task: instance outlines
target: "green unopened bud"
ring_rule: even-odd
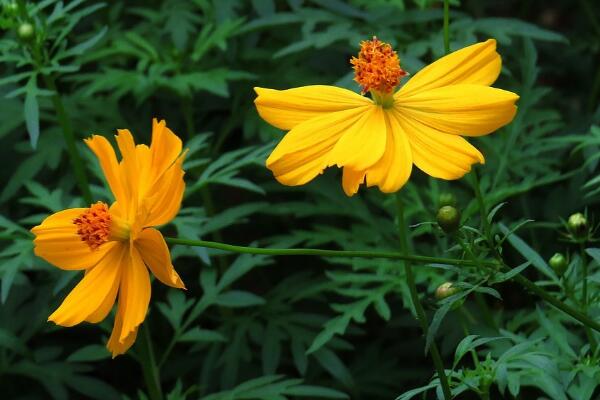
[[[446,192],[439,194],[438,203],[439,207],[448,206],[456,207],[457,203],[456,197],[451,193],[447,192]]]
[[[442,207],[438,210],[437,217],[437,222],[444,232],[448,233],[452,233],[457,230],[460,224],[460,213],[458,209],[452,206],[447,205]]]
[[[9,15],[16,15],[18,11],[18,4],[15,2],[9,2],[4,5],[5,12]]]
[[[588,222],[586,217],[581,213],[575,213],[570,216],[567,223],[568,228],[571,234],[576,238],[582,238],[586,236],[588,232]]]
[[[560,253],[556,253],[550,258],[549,263],[550,265],[557,274],[558,276],[562,276],[566,270],[568,266],[568,262],[564,255]]]
[[[20,39],[26,41],[31,39],[34,35],[34,26],[30,23],[22,23],[18,28],[17,34]]]
[[[441,300],[449,297],[459,292],[459,288],[455,287],[454,287],[452,282],[446,282],[438,286],[438,287],[435,292],[435,296],[437,300]]]

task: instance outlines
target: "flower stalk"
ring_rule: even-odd
[[[406,255],[398,252],[354,251],[332,250],[305,248],[289,248],[285,249],[239,246],[216,242],[181,238],[165,237],[167,243],[216,249],[234,253],[279,256],[307,256],[356,258],[377,258],[405,260],[417,263],[436,263],[461,266],[476,267],[480,266],[496,270],[498,263],[483,261],[464,260],[415,255]],[[531,292],[586,326],[600,333],[600,324],[586,315],[556,298],[520,274],[516,274],[511,279]],[[505,272],[512,269],[502,262],[501,267]]]
[[[410,260],[404,260],[406,278],[410,293],[412,303],[416,313],[417,319],[421,326],[424,337],[428,336],[429,322],[424,309],[420,301],[417,290],[414,276]],[[442,389],[445,399],[448,400],[452,399],[452,395],[441,356],[435,340],[431,341],[430,352]],[[399,193],[396,193],[395,197],[396,201],[397,220],[400,245],[403,255],[409,255],[408,242],[408,237],[404,215],[404,205]]]

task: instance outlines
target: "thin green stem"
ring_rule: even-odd
[[[518,274],[511,279],[540,297],[545,301],[550,304],[569,315],[583,324],[586,330],[590,328],[600,332],[600,324],[591,318],[586,314],[576,309],[557,299],[553,296],[522,275]],[[491,232],[491,226],[487,218],[487,211],[481,191],[477,174],[474,168],[472,172],[473,180],[473,187],[478,203],[484,231],[486,237],[489,245],[495,257],[500,263],[505,272],[512,270],[505,264],[494,244]],[[481,265],[489,268],[491,263],[481,264]],[[590,339],[592,346],[595,341]],[[593,339],[593,335],[589,335]]]
[[[490,312],[486,302],[482,297],[480,293],[475,293],[475,299],[480,308],[483,310],[484,319],[488,325],[496,329],[497,329],[497,325],[491,316],[491,312]],[[468,247],[462,239],[459,233],[455,233],[457,234],[452,235],[453,237],[463,250],[469,257],[472,261],[479,264],[480,260],[475,256],[470,247]]]
[[[492,239],[491,234],[491,226],[487,218],[487,210],[481,190],[478,176],[477,171],[474,167],[471,173],[473,182],[473,189],[478,203],[482,227],[488,242],[493,250],[495,248],[491,242]]]
[[[540,288],[533,282],[519,274],[516,274],[513,278],[516,282],[527,289],[534,294],[540,297],[545,301],[553,306],[569,315],[583,324],[599,332],[600,332],[600,323],[592,319],[587,315],[555,298],[544,290]],[[511,269],[506,266],[505,265],[506,269]]]
[[[417,315],[417,319],[420,324],[425,338],[428,334],[429,322],[419,298],[411,263],[409,259],[405,259],[404,263],[406,274],[406,278],[410,293],[412,303]],[[439,378],[443,393],[446,400],[452,399],[452,395],[441,356],[435,340],[431,340],[430,353]],[[402,252],[405,256],[409,256],[408,241],[408,234],[405,223],[403,202],[399,193],[395,193],[398,222],[398,230],[400,245]]]
[[[444,0],[444,9],[443,26],[444,44],[445,54],[448,54],[450,51],[449,29],[449,0]]]
[[[580,260],[582,268],[583,279],[582,280],[582,294],[581,303],[583,307],[584,312],[587,312],[588,304],[588,286],[587,282],[588,278],[588,264],[586,258],[585,248],[583,243],[580,243]]]
[[[462,260],[414,255],[407,255],[395,252],[351,251],[327,250],[322,249],[300,248],[277,249],[273,248],[261,248],[231,245],[217,242],[166,237],[166,241],[171,244],[175,244],[211,248],[233,253],[252,254],[276,256],[307,256],[357,258],[378,258],[404,260],[419,263],[431,264],[435,263],[451,265],[474,267],[481,266],[496,269],[499,264],[483,261],[474,262],[470,260]],[[584,314],[557,299],[518,273],[513,279],[514,281],[580,322],[599,332],[600,332],[600,324]],[[503,269],[510,270],[509,266],[502,264]]]
[[[139,357],[139,361],[141,365],[145,382],[147,387],[150,400],[163,400],[163,395],[160,380],[160,375],[158,367],[155,361],[154,352],[149,329],[145,323],[141,328],[138,351]]]
[[[587,316],[588,310],[588,269],[588,264],[585,249],[584,243],[580,243],[580,258],[582,266],[582,272],[583,276],[582,283],[582,297],[581,302],[583,311]],[[593,333],[588,326],[585,326],[585,331],[589,341],[591,350],[595,354],[597,350],[598,346],[596,339]]]
[[[80,155],[77,149],[74,133],[69,119],[67,115],[59,93],[57,89],[55,81],[53,77],[49,75],[43,75],[46,86],[54,93],[52,100],[60,126],[61,126],[66,146],[78,185],[86,205],[90,205],[93,201],[84,164]]]
[[[216,249],[232,253],[238,253],[264,255],[279,256],[310,256],[356,258],[379,258],[404,260],[418,263],[433,264],[442,264],[462,266],[478,266],[482,263],[475,263],[469,260],[463,260],[415,255],[411,255],[395,252],[334,250],[303,248],[289,248],[283,249],[240,246],[211,241],[183,239],[167,237],[166,241],[171,244],[175,244],[202,247]],[[496,265],[492,263],[486,263],[490,266]]]

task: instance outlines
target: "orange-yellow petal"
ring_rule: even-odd
[[[124,340],[120,341],[120,332],[122,331],[125,309],[125,303],[122,299],[122,294],[119,294],[119,302],[111,335],[107,343],[107,348],[111,353],[113,358],[124,353],[132,346],[135,341],[137,336],[138,328],[136,328],[130,333],[127,336]]]
[[[128,246],[120,244],[110,251],[97,265],[87,272],[83,278],[68,295],[57,310],[47,319],[61,326],[69,327],[78,324],[92,316],[97,320],[107,308],[107,303],[114,303],[114,296],[116,292],[114,291],[115,281],[119,280],[121,268],[127,265],[124,261],[127,257],[128,251]]]
[[[147,312],[151,293],[150,278],[147,270],[138,251],[135,246],[130,246],[130,251],[123,268],[120,287],[119,302],[123,302],[123,316],[122,327],[118,337],[119,342],[124,343],[127,339],[137,328],[144,320]]]
[[[121,155],[120,168],[123,183],[127,190],[127,205],[126,209],[128,218],[135,214],[137,210],[140,188],[140,182],[142,174],[147,174],[147,168],[139,168],[136,146],[132,135],[130,131],[126,129],[119,129],[116,139]]]
[[[266,166],[273,172],[276,179],[282,184],[295,186],[305,184],[321,173],[328,166],[329,154],[339,139],[344,134],[352,128],[374,106],[371,105],[332,113],[311,119],[297,126],[286,134],[267,159]]]
[[[348,167],[344,167],[342,177],[342,186],[344,191],[347,196],[352,196],[358,192],[359,187],[364,181],[365,175],[365,171],[355,171]]]
[[[164,173],[177,161],[182,151],[182,140],[174,134],[166,125],[164,120],[159,121],[153,118],[152,139],[150,148],[151,158],[151,174],[154,182],[161,178]]]
[[[460,136],[443,133],[420,122],[406,117],[401,114],[395,114],[402,128],[408,136],[412,151],[413,161],[417,167],[432,177],[450,180],[459,178],[469,172],[473,163],[484,163],[484,157],[479,151]]]
[[[496,42],[493,38],[489,40],[472,45],[451,53],[441,58],[417,72],[397,93],[396,96],[406,96],[444,86],[458,84],[473,84],[490,86],[497,78],[501,69],[501,59],[496,50]]]
[[[121,174],[114,150],[112,146],[108,140],[102,136],[94,135],[93,136],[84,140],[87,145],[91,149],[98,159],[107,182],[116,200],[122,202],[126,201],[126,193]]]
[[[172,265],[170,257],[170,253],[166,243],[161,233],[157,230],[153,228],[148,228],[143,230],[134,243],[147,267],[150,269],[156,278],[166,285],[177,288],[185,288],[184,284]]]
[[[511,92],[491,87],[467,84],[460,84],[423,91],[410,96],[397,96],[395,102],[395,109],[408,118],[412,118],[443,132],[471,136],[476,136],[488,134],[511,122],[517,111],[515,104],[519,96]]]
[[[143,219],[143,226],[156,226],[165,224],[171,221],[176,216],[180,209],[185,187],[185,183],[183,178],[185,173],[182,167],[186,152],[184,151],[175,162],[170,165],[170,166],[153,185],[149,190],[145,198],[142,200],[144,211],[146,215]]]
[[[74,224],[73,220],[81,215],[88,208],[74,208],[65,210],[55,213],[48,217],[39,225],[31,229],[32,233],[35,235],[34,244],[34,253],[45,260],[59,268],[67,270],[78,270],[90,268],[97,264],[107,253],[114,246],[114,242],[108,242],[93,250],[85,243],[77,233],[77,225]]]
[[[398,191],[408,180],[411,174],[413,161],[412,153],[407,133],[406,134],[392,111],[386,113],[387,134],[386,149],[380,160],[373,166],[366,171],[366,176],[367,186],[378,186],[381,191],[385,193],[392,193]]]
[[[329,155],[329,165],[335,164],[339,167],[347,167],[355,171],[365,170],[375,164],[382,156],[385,150],[386,142],[386,126],[383,107],[378,106],[372,106],[361,116],[360,120],[352,124],[337,142]]]
[[[361,107],[372,104],[371,100],[347,89],[324,85],[313,85],[284,90],[276,90],[256,87],[255,91],[258,96],[254,102],[261,117],[270,124],[280,129],[289,130],[310,119],[329,113]]]

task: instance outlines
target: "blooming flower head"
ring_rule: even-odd
[[[171,264],[169,250],[160,232],[153,227],[167,223],[175,217],[179,209],[184,190],[182,142],[164,123],[154,120],[151,146],[136,145],[129,130],[119,130],[116,139],[122,158],[119,163],[112,147],[106,138],[96,135],[84,141],[97,157],[115,199],[111,206],[99,201],[89,207],[63,210],[48,217],[39,225],[33,228],[35,254],[61,269],[68,270],[85,270],[84,276],[48,320],[68,328],[84,321],[95,323],[102,321],[109,313],[118,297],[118,304],[114,326],[107,346],[114,356],[124,353],[135,341],[138,328],[145,318],[149,303],[151,290],[148,269],[164,284],[178,288],[185,286]]]
[[[255,88],[257,95],[255,103],[261,117],[275,127],[289,131],[267,159],[266,164],[280,183],[293,186],[307,183],[323,172],[325,168],[335,165],[343,169],[342,185],[346,194],[350,196],[356,193],[360,185],[366,181],[367,186],[377,186],[385,193],[398,191],[407,181],[411,173],[413,163],[420,169],[431,176],[443,179],[457,179],[469,172],[473,163],[484,163],[484,156],[462,136],[479,136],[488,134],[509,123],[515,117],[517,94],[489,86],[497,79],[501,69],[501,59],[496,50],[496,41],[492,39],[463,48],[440,59],[421,70],[397,91],[400,81],[407,73],[400,66],[400,60],[389,44],[374,38],[361,44],[359,55],[351,60],[355,73],[355,81],[361,85],[363,95],[335,86],[315,85],[285,90]],[[362,96],[368,92],[372,98]]]

